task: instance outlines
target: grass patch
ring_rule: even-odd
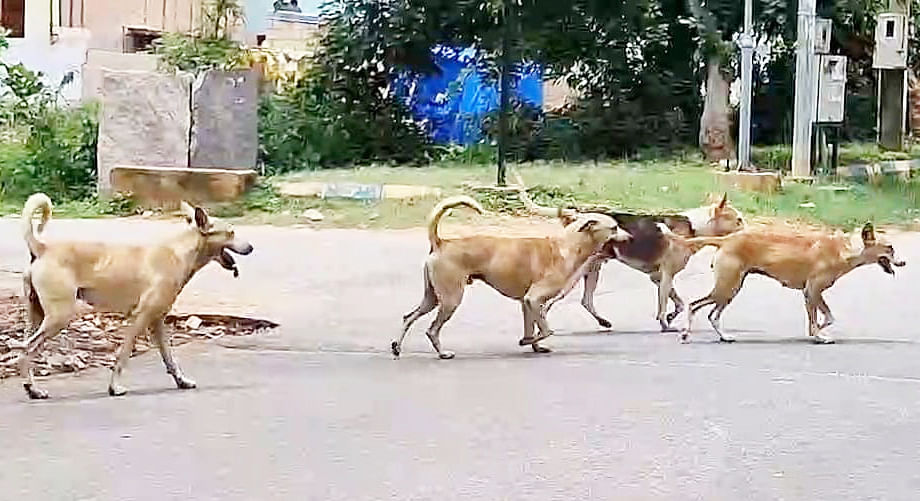
[[[561,163],[535,163],[516,166],[538,203],[553,206],[602,204],[634,211],[669,212],[699,206],[712,194],[724,191],[713,176],[711,168],[690,156],[664,161],[628,161],[579,164]],[[883,225],[912,225],[920,222],[920,180],[903,181],[887,180],[878,185],[833,182],[811,185],[788,183],[782,193],[772,195],[742,191],[728,190],[733,203],[749,216],[776,218],[850,228],[870,220]],[[304,181],[415,184],[441,187],[446,194],[469,193],[468,186],[494,184],[495,166],[473,166],[448,164],[424,168],[380,167],[303,172],[281,177],[274,181]],[[356,221],[368,227],[404,227],[421,225],[434,200],[414,201],[410,203],[387,201],[369,205],[346,201],[303,200],[299,203],[322,210],[343,211],[342,221]],[[474,193],[489,210],[515,212],[521,208],[514,194]],[[373,220],[363,219],[373,214]]]
[[[437,199],[371,202],[310,198],[288,198],[280,196],[275,187],[279,182],[300,181],[427,185],[441,188],[445,195],[464,193],[474,195],[488,210],[501,214],[523,213],[523,206],[515,193],[473,192],[469,186],[494,186],[496,173],[493,165],[445,162],[434,166],[420,167],[387,167],[381,166],[301,172],[265,179],[240,201],[211,206],[212,214],[242,223],[287,225],[304,224],[320,228],[344,227],[379,229],[420,227]],[[724,191],[715,178],[711,167],[701,162],[696,154],[689,153],[665,159],[639,159],[585,163],[539,162],[514,166],[528,185],[529,194],[539,203],[550,207],[604,205],[631,211],[674,212],[702,205],[711,195]],[[907,227],[920,225],[920,180],[900,181],[889,179],[877,185],[826,180],[816,185],[788,183],[782,193],[772,195],[729,190],[733,203],[749,217],[775,218],[849,229],[870,220],[882,225]],[[92,198],[84,201],[55,203],[55,217],[85,218],[139,214],[143,211],[126,199],[103,200]],[[22,200],[0,200],[0,214],[18,214],[22,207]],[[303,216],[306,209],[317,209],[325,216],[321,222],[310,222]],[[451,220],[462,222],[484,220],[464,211],[457,211]]]

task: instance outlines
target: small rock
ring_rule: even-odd
[[[800,208],[815,208],[816,206],[816,204],[812,202],[806,202],[799,205]]]
[[[143,217],[151,217],[153,214],[153,212],[149,210],[145,210],[142,214]]]
[[[190,316],[185,322],[185,327],[191,330],[198,329],[202,325],[203,321],[199,317],[195,316]]]
[[[316,222],[324,220],[325,216],[317,209],[308,209],[301,215],[307,219]]]

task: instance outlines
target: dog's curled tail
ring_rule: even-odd
[[[38,235],[43,231],[45,226],[51,218],[52,212],[52,203],[49,197],[43,193],[35,193],[29,197],[24,206],[22,213],[22,230],[26,244],[33,259],[42,255],[45,249],[45,244],[38,239]],[[34,213],[41,209],[41,219],[37,228],[37,233],[33,225],[32,220]]]
[[[438,232],[438,226],[441,219],[447,211],[453,208],[461,206],[465,206],[481,214],[485,212],[481,205],[474,199],[468,196],[461,195],[447,198],[443,200],[434,207],[428,217],[427,222],[428,233],[431,249],[435,250],[439,248],[442,242]]]
[[[718,237],[700,237],[688,238],[684,240],[690,245],[693,252],[696,252],[707,246],[721,247],[723,244],[730,236],[720,236]]]

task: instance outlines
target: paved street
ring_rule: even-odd
[[[826,297],[837,318],[835,346],[807,344],[801,294],[754,276],[724,316],[724,326],[740,340],[732,345],[719,344],[702,316],[691,345],[656,332],[653,285],[642,275],[612,262],[603,272],[596,306],[615,322],[612,331],[602,333],[579,305],[580,288],[551,312],[553,355],[535,355],[517,346],[521,325],[519,306],[482,285],[471,286],[460,310],[442,331],[442,343],[458,353],[455,361],[436,361],[423,333],[430,319],[420,321],[408,338],[404,358],[394,362],[388,352],[389,340],[398,333],[401,315],[416,305],[422,290],[420,266],[428,246],[423,230],[385,232],[242,227],[257,250],[239,259],[240,279],[212,265],[191,281],[176,307],[183,312],[244,314],[278,321],[282,327],[270,335],[187,345],[177,350],[181,365],[200,385],[195,391],[177,392],[153,352],[131,360],[125,379],[131,391],[124,399],[105,396],[106,370],[44,379],[53,400],[28,403],[16,379],[0,382],[0,491],[3,499],[98,500],[227,500],[280,499],[354,500],[737,499],[916,499],[920,486],[920,345],[915,293],[920,275],[920,234],[899,234],[892,239],[907,264],[893,279],[872,265],[842,278]],[[135,240],[163,234],[175,226],[162,221],[52,221],[49,236]],[[26,256],[16,219],[0,219],[0,288],[15,287]],[[686,299],[702,296],[711,284],[708,250],[695,257],[675,285]]]

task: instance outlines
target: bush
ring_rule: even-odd
[[[57,200],[77,200],[87,198],[96,191],[96,149],[98,126],[95,106],[85,106],[71,109],[61,108],[48,108],[34,115],[24,132],[25,138],[20,142],[8,143],[0,152],[0,195],[17,199],[24,198],[35,191],[42,191]]]

